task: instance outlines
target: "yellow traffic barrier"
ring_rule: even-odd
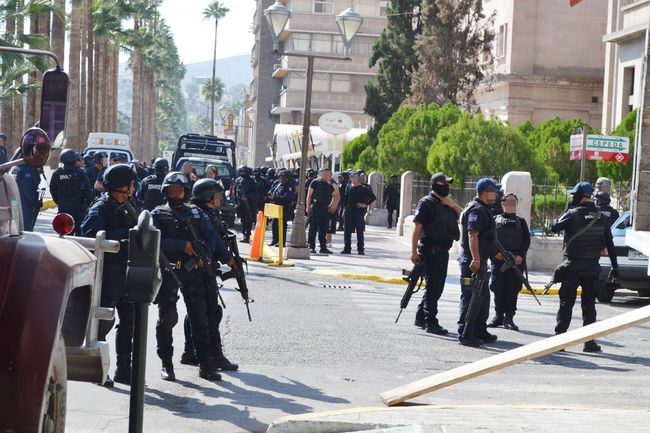
[[[294,265],[290,263],[284,263],[283,258],[284,237],[283,222],[283,206],[267,203],[264,209],[264,219],[263,226],[265,231],[268,218],[274,218],[278,220],[278,241],[279,252],[277,258],[271,262],[268,266],[291,267]],[[264,250],[273,252],[274,251],[264,245]]]
[[[44,200],[42,206],[40,210],[45,210],[57,207],[57,204],[51,199],[47,200]]]

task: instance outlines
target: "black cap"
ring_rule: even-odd
[[[437,182],[443,182],[449,184],[453,183],[454,178],[448,177],[442,172],[438,172],[431,177],[431,184],[433,184]]]
[[[396,179],[399,177],[395,174],[391,174],[389,177],[389,179]]]
[[[611,198],[609,194],[604,192],[599,192],[594,195],[595,200],[608,204],[611,202]]]

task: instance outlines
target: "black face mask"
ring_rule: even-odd
[[[442,197],[445,197],[449,195],[450,186],[447,184],[442,185],[435,183],[432,185],[432,190],[437,194]]]
[[[173,207],[177,207],[181,206],[184,202],[184,199],[174,198],[168,197],[168,201],[170,206]]]
[[[581,193],[578,192],[573,195],[572,199],[569,203],[569,207],[572,208],[580,204],[581,200],[585,196]]]

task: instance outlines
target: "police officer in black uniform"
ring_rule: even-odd
[[[608,227],[611,228],[614,223],[620,216],[617,210],[610,206],[611,198],[609,194],[601,191],[602,192],[598,192],[594,195],[596,207],[607,217],[608,223]]]
[[[94,198],[94,194],[91,188],[88,177],[83,169],[76,167],[76,153],[71,149],[65,149],[60,154],[59,158],[64,167],[55,169],[50,181],[50,192],[54,201],[58,206],[58,213],[67,213],[71,215],[75,222],[74,235],[79,235],[81,232],[81,224],[84,215],[87,208]]]
[[[267,194],[270,188],[270,184],[268,182],[265,177],[262,176],[262,169],[259,167],[255,167],[252,172],[256,187],[257,205],[254,209],[256,214],[252,216],[254,220],[258,211],[264,211],[264,206],[268,198]]]
[[[169,167],[168,161],[163,158],[159,158],[154,161],[153,167],[155,171],[152,175],[145,177],[136,193],[136,198],[143,203],[143,208],[151,211],[156,207],[165,203],[165,198],[162,193],[161,189],[164,178],[168,171]]]
[[[443,291],[448,268],[449,252],[454,240],[458,240],[460,236],[458,225],[458,217],[462,211],[461,207],[448,198],[449,192],[449,186],[454,180],[441,172],[433,175],[431,179],[431,193],[419,200],[414,217],[415,228],[412,238],[412,251],[411,260],[414,264],[421,260],[425,262],[427,270],[425,278],[426,283],[424,296],[417,309],[415,325],[426,329],[426,332],[438,335],[447,335],[448,331],[439,324],[437,316],[437,303]]]
[[[336,189],[331,183],[331,171],[327,168],[320,169],[320,177],[312,181],[309,186],[307,197],[308,206],[305,210],[311,218],[308,237],[309,248],[311,253],[316,253],[315,247],[316,235],[318,234],[320,248],[319,252],[323,254],[333,254],[327,247],[327,234],[329,229],[330,215],[336,211],[340,199],[337,186]]]
[[[274,204],[279,205],[283,207],[283,242],[286,244],[287,221],[289,220],[292,213],[292,205],[295,189],[289,181],[289,176],[290,174],[288,170],[281,170],[278,174],[279,179],[271,188],[268,193],[269,200]],[[279,240],[279,223],[278,219],[273,219],[272,226],[272,239],[271,246],[278,246]]]
[[[193,185],[191,202],[205,212],[211,221],[218,236],[217,241],[218,246],[213,257],[214,264],[220,263],[234,266],[234,259],[223,242],[222,238],[227,235],[227,231],[221,219],[219,209],[221,201],[221,195],[224,189],[222,183],[213,179],[205,178],[199,180]],[[229,371],[238,370],[238,365],[229,361],[223,353],[221,335],[219,329],[219,325],[223,317],[223,308],[218,304],[216,296],[207,298],[207,313],[214,366],[219,369]],[[195,365],[199,364],[191,338],[191,323],[187,314],[184,321],[185,343],[185,348],[181,358],[181,364]]]
[[[105,254],[104,259],[104,269],[102,280],[101,307],[116,307],[119,319],[115,340],[117,359],[114,380],[119,383],[130,384],[131,374],[131,361],[134,318],[134,305],[129,302],[125,284],[124,285],[128,256],[128,242],[129,230],[135,224],[122,205],[130,198],[132,186],[136,176],[131,167],[125,164],[112,165],[105,173],[104,182],[107,192],[94,202],[83,221],[81,227],[81,234],[85,237],[95,237],[98,231],[102,230],[106,231],[107,239],[120,241],[120,251],[116,254]],[[105,337],[112,328],[113,322],[105,321],[100,321],[98,335],[99,341],[105,341]],[[109,378],[104,386],[113,386]]]
[[[396,219],[399,218],[400,190],[400,185],[397,181],[397,174],[392,174],[389,178],[389,183],[387,183],[384,189],[383,194],[383,201],[386,208],[388,212],[388,223],[387,228],[392,228],[393,216],[393,212],[396,211]]]
[[[355,172],[352,176],[352,184],[347,188],[344,206],[345,206],[344,217],[345,221],[344,232],[344,248],[340,254],[351,254],[351,236],[353,231],[356,231],[357,237],[357,250],[359,255],[365,255],[365,250],[364,235],[365,223],[364,219],[368,205],[375,201],[376,197],[373,193],[371,189],[359,183],[359,173]]]
[[[515,314],[518,294],[522,287],[522,282],[512,269],[505,269],[502,273],[501,269],[504,263],[504,258],[499,251],[492,261],[491,276],[489,285],[490,291],[494,294],[495,316],[487,327],[497,327],[502,326],[507,329],[514,330],[519,330],[513,319]],[[516,209],[518,198],[513,194],[508,194],[503,197],[502,202],[503,213],[494,217],[496,228],[497,238],[505,250],[509,252],[514,256],[516,264],[523,275],[526,269],[525,258],[530,245],[530,234],[526,220],[516,215]]]
[[[204,243],[211,257],[216,248],[223,247],[223,243],[216,242],[218,235],[207,215],[197,207],[186,203],[186,196],[190,194],[189,186],[190,182],[185,175],[179,172],[169,172],[162,183],[162,191],[168,203],[155,208],[152,213],[153,222],[161,232],[161,248],[175,268],[175,273],[183,285],[181,289],[191,325],[191,338],[199,364],[199,376],[208,380],[220,380],[214,361],[210,330],[214,327],[214,316],[209,306],[207,299],[217,295],[207,293],[202,267],[212,265],[197,260],[197,254],[192,245],[193,239],[186,224],[192,224],[197,235]],[[168,381],[175,381],[175,374],[172,361],[173,351],[172,329],[178,321],[176,305],[178,288],[170,273],[163,273],[163,281],[157,299],[159,314],[159,319],[156,326],[157,352],[162,362],[161,378]],[[221,256],[228,253],[219,250],[216,255]]]
[[[91,187],[93,187],[98,177],[99,173],[104,171],[104,159],[108,156],[103,152],[98,152],[93,154],[92,158],[93,164],[85,169],[90,183]],[[96,194],[99,195],[99,193]]]
[[[574,195],[568,209],[552,222],[551,229],[555,234],[564,231],[564,260],[560,267],[561,286],[559,290],[560,305],[557,315],[556,335],[568,331],[577,294],[577,287],[581,286],[582,290],[581,301],[583,320],[583,326],[596,322],[596,310],[595,306],[596,290],[596,283],[599,277],[600,269],[599,260],[601,252],[606,246],[612,267],[611,277],[618,277],[618,263],[611,233],[606,216],[599,211],[591,200],[593,189],[591,184],[587,182],[581,182],[568,192]],[[584,343],[583,352],[600,352],[601,348],[593,339]]]
[[[479,270],[487,268],[487,260],[493,257],[496,253],[495,239],[496,231],[495,223],[490,211],[490,206],[495,203],[498,190],[502,187],[488,178],[483,178],[476,183],[477,195],[464,209],[461,215],[461,243],[462,251],[458,258],[461,274],[461,279],[469,278],[476,275]],[[473,292],[470,287],[461,285],[460,313],[458,324],[459,344],[475,347],[498,340],[496,336],[488,332],[486,323],[489,315],[490,299],[487,279],[479,289],[480,293],[476,295],[478,301],[475,306],[477,310],[469,320],[467,324],[470,328],[465,338],[463,337],[467,316]]]
[[[242,242],[249,243],[253,223],[252,216],[256,202],[256,188],[254,180],[250,176],[250,169],[246,166],[242,166],[238,168],[239,176],[235,183],[235,190],[237,202],[237,212],[241,221],[242,227],[242,233],[243,237]]]
[[[24,231],[33,231],[39,212],[42,206],[42,199],[38,188],[40,184],[42,169],[39,167],[32,167],[27,164],[23,164],[12,168],[12,174],[16,181],[19,191],[23,221]]]

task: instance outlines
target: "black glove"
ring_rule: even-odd
[[[619,277],[619,270],[617,266],[616,268],[612,268],[609,273],[608,278],[610,281]]]

